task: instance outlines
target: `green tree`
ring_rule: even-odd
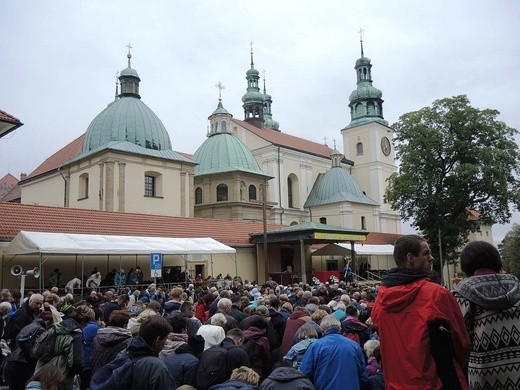
[[[502,242],[500,247],[502,256],[507,268],[508,272],[520,278],[520,225],[514,224],[511,230],[507,233]]]
[[[404,220],[412,220],[412,225],[429,237],[432,251],[437,260],[437,271],[439,249],[437,245],[441,236],[443,258],[449,261],[457,258],[456,249],[466,242],[469,233],[479,230],[479,224],[507,223],[511,217],[510,203],[520,209],[520,151],[513,137],[519,132],[497,119],[499,111],[491,109],[480,110],[471,106],[467,97],[463,95],[435,101],[432,106],[402,115],[393,127],[396,152],[399,163],[398,172],[390,177],[385,195],[388,202],[401,213]]]

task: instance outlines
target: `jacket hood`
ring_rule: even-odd
[[[308,317],[308,319],[310,319],[310,315],[308,311],[304,310],[300,310],[290,314],[289,319],[294,320],[294,319],[298,319],[304,317]]]
[[[151,356],[158,357],[158,353],[148,344],[145,341],[142,337],[138,336],[131,339],[128,346],[126,350],[132,358],[138,358],[147,356]]]
[[[292,367],[279,367],[272,372],[268,377],[270,379],[277,382],[290,382],[296,379],[307,378],[307,376],[302,372]]]
[[[408,284],[427,277],[427,275],[421,272],[415,270],[402,268],[394,268],[389,271],[385,276],[382,281],[382,285],[386,287],[391,287]]]
[[[244,340],[245,339],[254,339],[259,338],[263,336],[266,336],[266,333],[262,330],[256,327],[252,326],[247,329],[248,330],[243,331]]]
[[[106,347],[111,347],[122,342],[124,342],[128,339],[132,337],[130,330],[123,328],[111,326],[99,329],[96,337],[100,345]]]
[[[485,275],[473,276],[464,279],[457,285],[455,291],[472,302],[487,309],[496,310],[503,310],[515,305],[520,299],[520,282],[514,275],[506,274],[489,274]]]
[[[82,331],[77,322],[71,318],[68,318],[57,324],[54,324],[56,330],[56,334],[63,334],[78,333],[82,333]]]
[[[402,285],[398,285],[390,288],[382,286],[379,290],[377,299],[382,309],[387,312],[400,312],[413,303],[422,286],[428,282],[427,278],[423,278],[414,282]]]
[[[367,326],[356,319],[352,320],[347,319],[343,321],[342,320],[341,326],[342,324],[342,329],[355,333],[360,333],[367,330],[369,326]]]

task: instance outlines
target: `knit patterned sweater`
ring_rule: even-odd
[[[461,308],[465,322],[472,344],[468,369],[468,377],[470,389],[476,390],[487,389],[499,390],[504,389],[520,389],[520,282],[515,276],[507,274],[491,274],[482,275],[469,277],[461,281],[453,293]]]

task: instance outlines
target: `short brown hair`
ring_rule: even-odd
[[[409,252],[416,256],[420,255],[421,247],[421,243],[426,242],[425,238],[418,235],[405,235],[400,237],[395,241],[393,254],[396,265],[400,268],[404,267],[406,261],[406,257]]]
[[[108,326],[113,326],[122,328],[126,328],[128,324],[130,316],[129,315],[126,311],[120,310],[114,310],[110,315],[108,321]]]

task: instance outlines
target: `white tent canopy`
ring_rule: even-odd
[[[389,244],[381,245],[364,245],[356,243],[354,246],[354,250],[357,255],[393,255],[394,246]],[[341,243],[336,244],[350,250],[351,248],[351,244]]]
[[[97,235],[20,231],[3,251],[4,254],[18,255],[23,254],[114,254],[146,254],[155,253],[185,255],[190,254],[207,254],[236,253],[235,249],[208,237],[200,238],[179,238]]]

